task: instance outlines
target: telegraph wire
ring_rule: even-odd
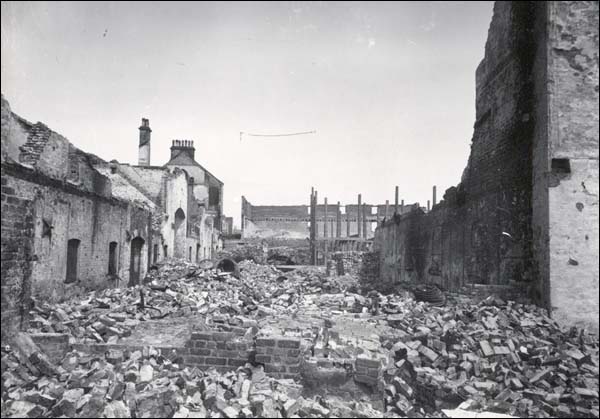
[[[275,134],[260,134],[254,133],[240,132],[240,141],[242,141],[242,139],[243,135],[255,137],[283,137],[294,136],[312,134],[316,134],[316,129],[311,131],[297,132],[293,133]]]

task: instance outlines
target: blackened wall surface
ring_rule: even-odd
[[[443,201],[428,213],[398,217],[385,223],[376,232],[375,249],[380,251],[382,284],[391,285],[401,282],[431,282],[452,290],[469,283],[524,286],[535,301],[547,307],[558,320],[565,324],[577,324],[598,331],[598,2],[496,2],[488,35],[485,57],[476,70],[476,118],[469,161],[459,185],[446,191]]]
[[[532,55],[527,53],[533,41],[533,33],[527,29],[533,17],[533,6],[527,3],[498,2],[495,6],[483,60],[476,71],[476,118],[470,156],[460,185],[447,191],[442,202],[432,208],[431,212],[396,218],[385,223],[377,235],[377,246],[382,247],[382,275],[394,275],[394,281],[416,280],[432,282],[451,289],[470,283],[493,284],[508,284],[512,281],[531,281],[531,134],[533,127],[530,68]]]

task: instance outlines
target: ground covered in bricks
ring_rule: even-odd
[[[396,288],[386,295],[373,290],[366,278],[355,271],[340,275],[318,266],[280,267],[240,258],[217,262],[207,261],[197,264],[173,259],[152,267],[141,286],[87,292],[59,305],[36,300],[30,310],[28,324],[11,345],[2,346],[2,417],[150,417],[205,418],[272,417],[598,417],[598,338],[576,328],[562,329],[540,308],[495,297]]]

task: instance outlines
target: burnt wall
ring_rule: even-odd
[[[27,308],[24,302],[28,300],[31,293],[31,276],[33,256],[33,200],[17,196],[17,192],[2,166],[1,181],[1,205],[2,211],[1,242],[1,265],[0,269],[1,285],[1,330],[3,343],[10,332],[20,328]]]
[[[2,336],[9,334],[21,325],[30,307],[30,296],[44,301],[62,301],[89,290],[127,286],[130,272],[130,246],[132,238],[141,237],[145,243],[141,256],[141,278],[145,274],[148,262],[146,254],[158,236],[152,230],[150,213],[125,202],[82,191],[74,186],[45,176],[34,170],[3,161],[2,169]],[[73,239],[79,240],[76,267],[76,281],[71,283],[66,278],[68,259],[68,242]],[[116,276],[108,275],[110,242],[116,242]]]
[[[488,35],[485,57],[476,70],[476,116],[470,156],[460,184],[446,191],[443,201],[427,213],[397,217],[384,223],[376,232],[375,248],[381,253],[381,286],[406,282],[430,282],[452,290],[466,284],[510,285],[520,289],[549,310],[558,321],[566,325],[578,325],[598,332],[598,2],[496,2]]]
[[[531,242],[532,137],[535,125],[533,87],[531,69],[533,57],[531,51],[536,42],[532,24],[535,20],[535,6],[526,2],[496,2],[489,31],[484,58],[476,70],[476,117],[469,160],[461,182],[457,187],[447,190],[443,200],[427,213],[417,210],[388,221],[377,231],[375,248],[381,251],[381,271],[384,282],[426,282],[435,283],[447,289],[455,289],[465,284],[509,285],[514,282],[531,282],[533,278]]]

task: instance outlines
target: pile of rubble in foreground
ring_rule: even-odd
[[[151,348],[135,351],[110,350],[103,356],[90,356],[74,351],[67,354],[60,365],[54,366],[38,352],[32,352],[27,359],[22,352],[2,349],[3,383],[2,417],[51,417],[162,418],[173,417],[177,418],[298,417],[318,417],[337,416],[341,405],[339,401],[320,398],[309,400],[301,396],[302,386],[292,380],[276,380],[265,375],[262,366],[247,365],[231,372],[202,371],[182,367]],[[383,414],[362,403],[346,403],[343,407],[355,417],[377,417]],[[25,342],[23,346],[30,347],[35,344]],[[28,337],[22,335],[18,338],[26,341]]]
[[[415,401],[435,409],[451,408],[462,402],[461,407],[471,411],[483,410],[523,417],[598,417],[598,339],[573,329],[565,333],[542,310],[532,306],[505,303],[492,297],[476,305],[459,303],[443,307],[408,306],[406,311],[400,315],[388,316],[387,320],[406,333],[405,338],[387,344],[395,358],[394,368],[390,368],[386,396],[387,404],[395,407],[396,411],[407,416],[413,416]]]
[[[380,295],[376,312],[371,312],[370,299],[353,292],[359,288],[355,276],[325,277],[322,269],[308,267],[285,273],[273,267],[248,261],[240,262],[240,278],[214,269],[208,264],[202,267],[178,261],[164,264],[158,271],[152,271],[145,285],[124,289],[112,289],[88,294],[84,299],[63,304],[35,304],[29,330],[33,332],[65,332],[81,343],[118,343],[140,323],[152,319],[199,314],[209,325],[213,319],[239,325],[239,318],[274,323],[300,315],[326,317],[329,326],[344,334],[344,325],[357,322],[363,330],[385,330],[369,348],[355,348],[347,353],[359,354],[353,374],[364,374],[360,369],[379,366],[381,373],[363,400],[346,400],[334,395],[307,396],[301,381],[269,378],[260,364],[250,363],[226,374],[186,367],[176,355],[160,354],[150,346],[140,350],[109,350],[100,356],[71,351],[58,363],[52,363],[24,332],[19,334],[12,347],[2,347],[2,417],[396,417],[459,417],[484,412],[482,417],[598,417],[598,338],[574,329],[562,330],[539,308],[489,298],[477,304],[457,299],[438,307],[398,294]],[[345,341],[340,335],[337,342],[320,340],[332,359]],[[379,395],[379,402],[373,402],[372,392]]]

